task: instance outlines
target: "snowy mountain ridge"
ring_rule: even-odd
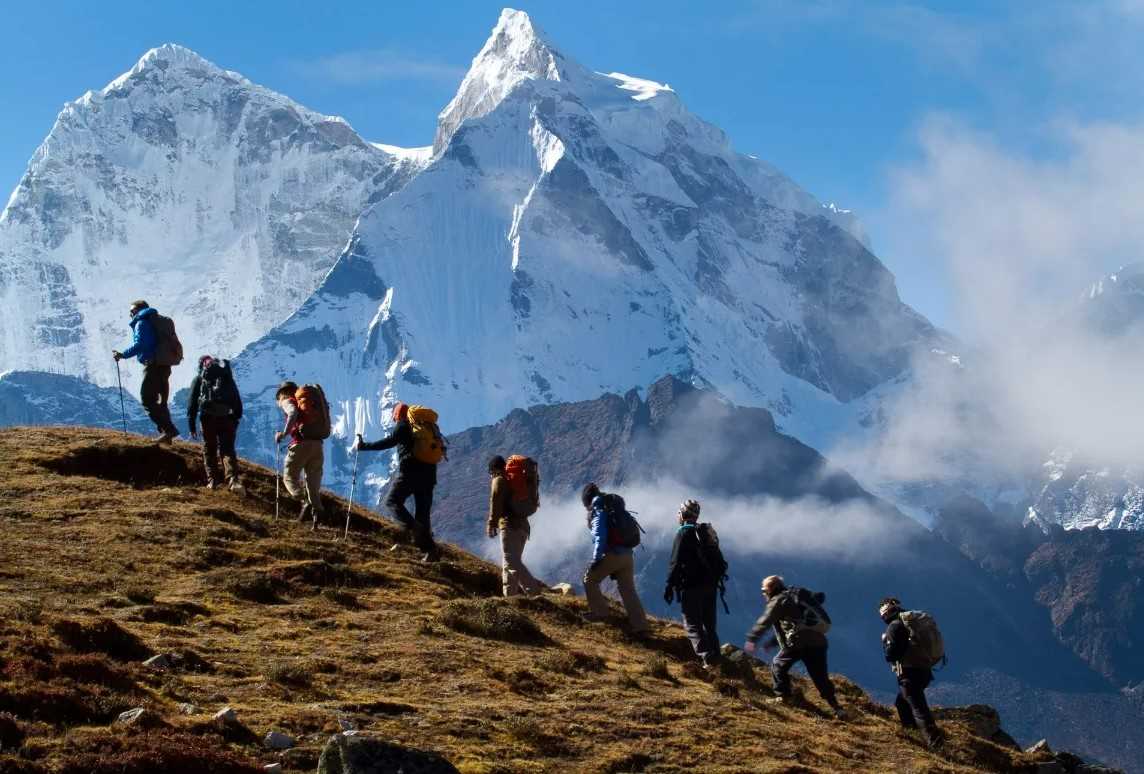
[[[128,73],[66,105],[0,215],[0,293],[7,315],[0,339],[0,368],[61,370],[106,385],[116,380],[110,350],[130,341],[126,312],[132,299],[142,297],[175,319],[190,361],[199,353],[233,354],[296,310],[329,270],[362,209],[397,189],[424,164],[424,157],[391,153],[364,142],[342,118],[318,114],[174,44],[149,50]],[[138,378],[137,368],[127,370],[128,381]]]
[[[736,152],[723,132],[688,112],[675,92],[648,80],[590,72],[556,50],[522,12],[506,10],[440,118],[432,161],[403,188],[364,212],[347,247],[320,287],[293,316],[246,350],[235,362],[244,382],[266,397],[282,377],[321,378],[334,405],[339,435],[381,432],[389,406],[398,399],[433,405],[448,430],[488,423],[519,405],[584,399],[645,385],[668,373],[714,388],[736,403],[770,408],[783,430],[818,448],[830,448],[831,436],[852,425],[863,394],[904,372],[914,349],[940,346],[944,337],[898,298],[892,277],[852,231],[851,214],[824,206],[764,161]]]

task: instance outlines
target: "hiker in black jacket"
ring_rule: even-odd
[[[408,406],[404,403],[398,403],[393,410],[394,427],[390,435],[379,441],[367,443],[358,436],[358,449],[366,451],[377,451],[397,448],[398,472],[390,487],[385,503],[397,520],[404,526],[417,548],[424,552],[421,561],[430,562],[439,560],[440,552],[433,539],[431,527],[431,513],[434,489],[437,482],[436,465],[418,460],[414,455],[414,436],[412,426],[408,418]],[[411,495],[414,499],[415,513],[411,514],[404,503]]]
[[[678,514],[679,527],[674,540],[663,599],[670,605],[678,597],[681,603],[684,629],[696,655],[700,658],[704,668],[710,668],[720,660],[720,641],[716,630],[718,586],[726,568],[715,537],[713,549],[707,548],[710,558],[705,555],[704,539],[711,545],[711,534],[701,535],[701,530],[714,532],[710,524],[697,525],[701,507],[697,501],[690,499],[681,504]]]
[[[207,488],[216,489],[224,478],[230,490],[245,495],[245,488],[241,482],[235,446],[237,430],[243,413],[243,404],[228,361],[215,359],[208,354],[199,358],[199,369],[191,385],[187,408],[187,420],[191,437],[197,439],[196,419],[201,421],[204,466],[207,473]],[[218,462],[220,455],[222,459],[222,471]]]
[[[932,669],[924,654],[917,653],[911,654],[911,638],[909,630],[901,618],[902,608],[900,600],[894,597],[885,597],[879,605],[879,615],[887,627],[881,638],[885,660],[891,665],[897,677],[898,693],[895,699],[895,706],[904,729],[919,729],[927,745],[932,748],[941,745],[941,734],[936,725],[925,695],[925,690],[933,679]]]
[[[802,661],[809,676],[820,694],[829,704],[837,718],[845,719],[845,714],[837,700],[834,687],[829,676],[827,662],[827,640],[824,630],[830,623],[821,607],[826,596],[821,593],[813,594],[805,589],[794,587],[788,589],[782,577],[770,576],[763,580],[762,589],[768,603],[765,611],[748,633],[743,651],[755,655],[757,643],[767,629],[773,627],[774,635],[764,645],[765,651],[777,645],[781,648],[772,661],[772,672],[776,697],[773,701],[781,703],[791,703],[792,693],[789,673],[795,664]]]

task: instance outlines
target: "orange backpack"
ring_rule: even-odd
[[[416,459],[422,462],[436,465],[447,458],[447,446],[437,424],[438,416],[434,410],[423,406],[414,405],[407,408],[407,419],[411,426],[414,443],[413,454]]]
[[[295,392],[295,400],[302,415],[302,419],[299,433],[304,440],[324,440],[330,437],[332,429],[328,402],[320,385],[314,384],[305,384]]]
[[[507,458],[505,470],[505,477],[508,483],[510,492],[510,508],[513,514],[518,517],[527,517],[532,515],[538,510],[540,502],[539,491],[539,478],[538,465],[534,459],[521,455],[514,455]]]

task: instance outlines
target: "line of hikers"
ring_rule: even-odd
[[[824,608],[825,595],[787,584],[774,574],[761,582],[766,609],[746,635],[743,651],[754,657],[767,630],[773,630],[762,646],[764,651],[779,648],[771,663],[775,702],[793,702],[790,670],[801,661],[814,686],[839,719],[846,718],[828,673],[827,654],[830,619]],[[438,464],[447,459],[447,447],[432,409],[399,403],[393,408],[391,434],[371,443],[356,435],[354,452],[396,449],[397,470],[384,503],[427,563],[441,558],[432,534],[431,515]],[[723,658],[717,629],[718,607],[729,569],[713,525],[699,522],[700,504],[691,498],[680,505],[664,593],[667,605],[680,601],[684,630],[704,669],[714,669]],[[619,494],[602,492],[594,482],[580,491],[592,542],[592,559],[582,578],[591,622],[607,621],[610,606],[600,587],[605,579],[615,579],[632,636],[644,637],[650,629],[635,583],[634,555],[643,531]],[[940,745],[941,738],[925,696],[935,665],[944,659],[944,643],[932,615],[905,609],[896,597],[885,597],[877,612],[887,627],[882,636],[883,655],[897,677],[896,709],[903,728],[918,728],[929,747]],[[506,459],[498,455],[489,460],[490,491],[486,533],[491,540],[499,537],[502,553],[502,591],[505,596],[541,593],[548,589],[525,566],[522,555],[531,533],[529,519],[539,508],[539,469],[534,459],[517,454]],[[301,503],[299,521],[310,518],[314,529],[324,514],[320,491],[324,464],[324,442],[332,433],[329,405],[320,385],[284,381],[274,393],[286,422],[275,435],[276,450],[284,437],[290,440],[281,474],[288,493]],[[208,488],[217,488],[221,472],[232,490],[243,492],[234,443],[242,412],[242,400],[228,362],[204,354],[192,385],[187,410],[190,435],[197,439],[196,417],[201,423]],[[135,356],[145,367],[140,399],[160,433],[157,443],[170,444],[178,435],[167,406],[171,368],[183,359],[173,323],[140,299],[130,306],[133,346],[114,355],[116,361]],[[405,505],[412,497],[414,513]]]

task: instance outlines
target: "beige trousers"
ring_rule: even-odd
[[[600,588],[601,581],[610,576],[615,576],[620,596],[628,616],[631,632],[644,632],[648,630],[648,622],[637,592],[634,580],[634,556],[630,554],[608,554],[594,567],[587,572],[583,579],[588,604],[593,616],[602,617],[608,615],[608,603]]]
[[[543,590],[544,585],[534,577],[524,564],[522,557],[525,546],[530,536],[530,528],[526,520],[521,526],[509,526],[503,520],[500,525],[500,537],[502,552],[502,575],[503,593],[506,598],[521,593],[527,594]]]
[[[290,495],[299,500],[310,504],[316,513],[323,513],[320,494],[324,463],[323,441],[314,440],[303,440],[291,446],[286,454],[283,477],[285,486]],[[305,474],[305,486],[301,481]]]

